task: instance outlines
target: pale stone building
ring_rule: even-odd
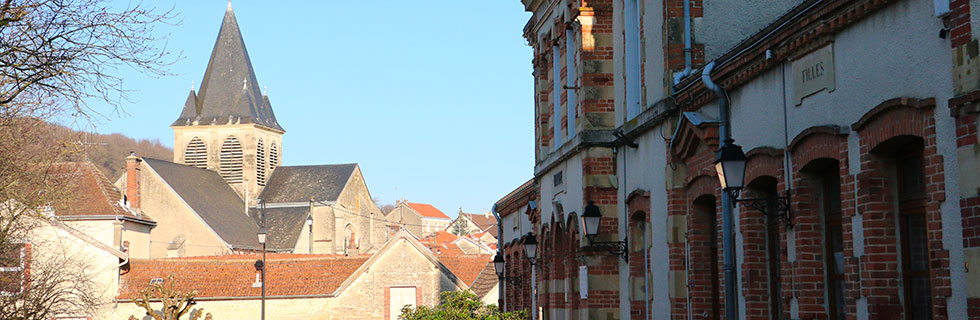
[[[426,237],[431,235],[438,231],[444,231],[452,221],[447,215],[432,205],[420,203],[413,203],[405,201],[401,201],[397,203],[396,207],[385,216],[386,223],[390,232],[396,230],[407,229],[414,235],[418,237]]]
[[[497,233],[496,219],[490,211],[482,214],[474,213],[464,213],[460,208],[457,218],[452,221],[446,229],[446,231],[456,233],[456,227],[463,231],[461,235],[479,234],[485,232],[490,232],[495,238]],[[457,227],[457,225],[462,225],[461,227]]]
[[[282,136],[285,131],[276,119],[268,97],[261,91],[233,10],[229,3],[199,91],[191,91],[180,115],[172,125],[175,137],[173,162],[132,156],[127,159],[127,175],[116,182],[119,188],[125,190],[128,206],[133,212],[157,217],[158,226],[150,236],[150,257],[176,257],[250,252],[262,249],[255,236],[263,225],[269,232],[268,251],[333,254],[363,252],[377,249],[386,240],[384,218],[373,202],[358,164],[299,166],[282,166]]]
[[[403,305],[433,306],[437,304],[439,293],[445,291],[472,290],[482,298],[495,297],[497,277],[494,273],[490,255],[467,255],[437,256],[407,231],[401,231],[373,255],[317,255],[273,254],[268,257],[266,280],[266,319],[397,319]],[[260,255],[233,255],[205,259],[193,258],[132,260],[130,272],[121,276],[119,295],[115,301],[112,319],[125,319],[130,315],[142,315],[145,311],[130,302],[137,293],[155,279],[162,280],[173,273],[178,290],[198,291],[197,308],[213,314],[216,319],[260,319],[260,304],[261,279],[253,264]]]

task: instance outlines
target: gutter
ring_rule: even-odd
[[[89,215],[80,215],[78,216],[57,216],[56,219],[62,221],[86,221],[109,220],[113,220],[118,221],[120,220],[134,222],[148,225],[152,226],[156,226],[158,224],[154,221],[137,218],[125,216]]]
[[[491,212],[495,218],[498,231],[497,255],[503,256],[503,244],[501,241],[503,238],[503,234],[502,221],[500,216],[497,210],[497,205],[496,203],[491,207]],[[501,299],[507,293],[503,291],[506,290],[504,282],[503,277],[498,275],[498,300],[501,304],[501,309],[506,310],[506,299]],[[504,262],[505,269],[506,267],[506,259]]]
[[[731,62],[736,61],[738,57],[774,36],[778,32],[782,30],[791,24],[800,20],[801,16],[809,12],[816,7],[824,3],[824,0],[811,0],[811,3],[801,10],[800,10],[787,19],[780,21],[787,16],[782,16],[758,33],[754,34],[725,53],[714,61],[721,61],[717,63],[717,68],[721,69]],[[674,89],[674,94],[684,91],[698,83],[698,76],[692,73],[685,78],[675,82],[675,86],[685,82],[683,87]],[[757,35],[776,24],[780,23],[750,44],[745,45]],[[803,4],[793,8],[790,12],[803,5]]]
[[[692,73],[692,40],[691,19],[690,0],[684,0],[683,5],[684,33],[684,47],[685,69],[674,76],[673,83],[675,85]]]
[[[257,300],[261,299],[261,296],[242,296],[238,297],[232,296],[219,296],[217,297],[195,297],[194,301],[222,301],[235,300],[239,301],[244,300]],[[315,298],[333,298],[338,296],[335,294],[312,294],[308,295],[290,295],[270,296],[266,296],[265,299],[292,299]],[[113,302],[120,303],[132,303],[132,299],[125,299],[115,298]],[[150,299],[150,302],[161,302],[161,299]]]

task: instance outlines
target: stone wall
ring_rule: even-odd
[[[168,246],[169,242],[179,236],[185,239],[183,247],[175,252],[180,256],[200,256],[226,254],[231,253],[229,248],[218,235],[213,232],[201,218],[196,215],[150,166],[143,162],[141,166],[140,182],[141,210],[159,224],[150,232],[150,242],[149,257],[154,258],[168,257]]]
[[[264,185],[260,185],[257,176],[257,144],[259,139],[263,140],[265,151],[267,168],[265,178],[267,182],[275,167],[282,164],[283,155],[282,132],[275,131],[253,124],[240,124],[236,125],[198,126],[174,126],[174,153],[173,162],[183,164],[185,151],[190,141],[197,137],[203,141],[207,149],[207,169],[218,171],[220,167],[220,153],[222,145],[227,138],[233,136],[237,138],[242,145],[243,155],[243,177],[247,183],[248,197],[251,203],[260,194]],[[241,183],[233,183],[232,187],[241,197],[247,186]],[[271,154],[273,143],[278,151],[278,163],[272,164]]]

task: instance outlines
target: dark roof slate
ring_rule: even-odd
[[[307,202],[312,198],[318,201],[336,201],[357,166],[357,163],[345,164],[301,166],[279,166],[273,172],[259,197],[267,203]]]
[[[257,235],[258,227],[254,221],[244,214],[244,202],[216,172],[161,160],[147,158],[143,158],[144,162],[158,174],[204,221],[220,237],[227,243],[236,248],[258,248]]]
[[[271,250],[293,250],[305,225],[305,221],[309,214],[309,207],[282,207],[280,208],[265,208],[265,223],[268,233],[267,244],[267,248]],[[253,208],[251,216],[253,216],[257,225],[262,225],[261,216],[258,212],[258,210]]]
[[[284,131],[277,121],[272,108],[257,81],[235,14],[230,5],[225,13],[199,92],[196,96],[192,93],[180,116],[172,125],[177,126],[193,125],[253,123],[277,130]]]

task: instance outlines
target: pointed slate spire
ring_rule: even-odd
[[[236,17],[229,1],[199,92],[195,97],[196,109],[191,114],[187,105],[173,126],[181,126],[198,121],[200,125],[216,124],[214,125],[230,124],[228,119],[236,119],[235,122],[257,124],[281,131],[285,130],[276,122],[272,108],[266,101],[258,84]]]

